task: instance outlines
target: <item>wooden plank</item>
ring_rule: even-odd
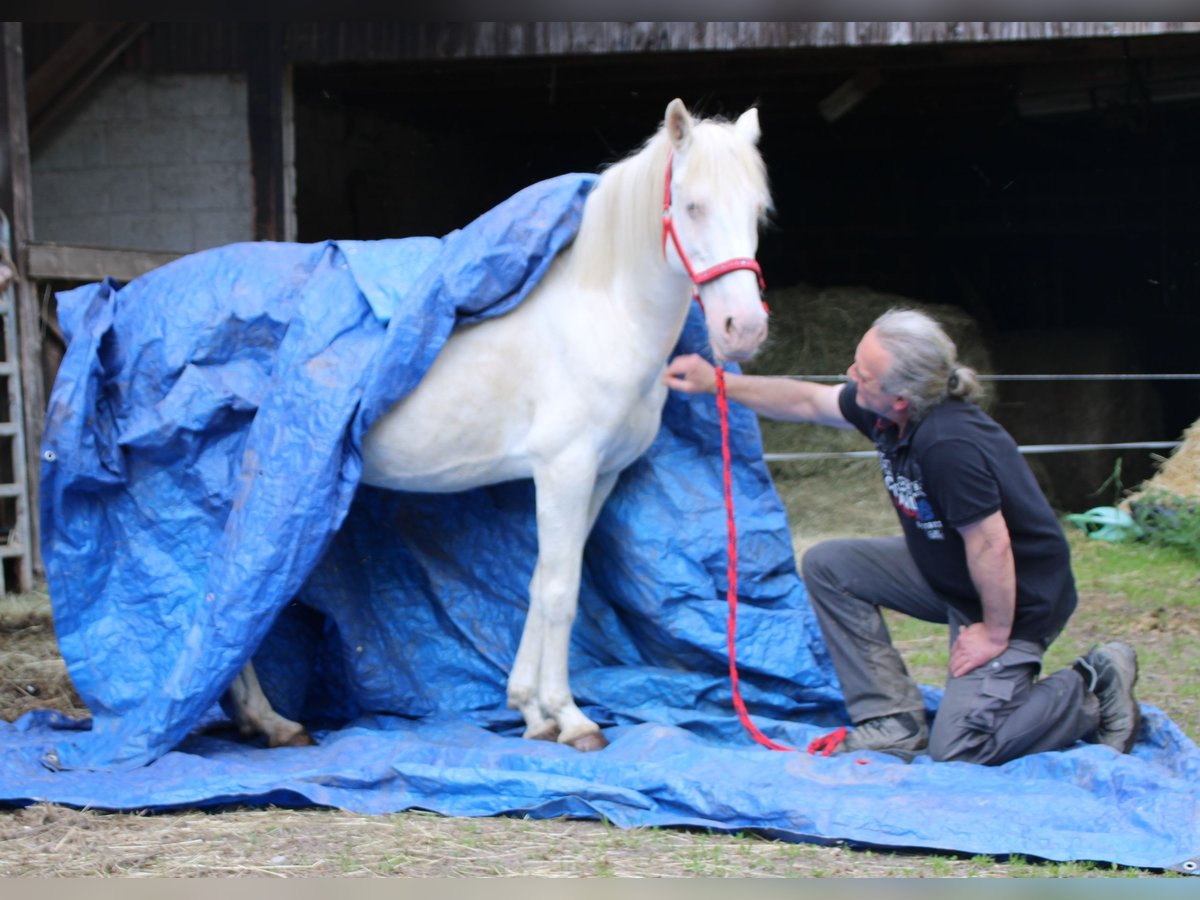
[[[64,43],[28,77],[26,94],[27,110],[30,118],[36,118],[58,94],[78,78],[96,52],[126,27],[122,22],[85,22],[77,25]]]
[[[287,233],[287,214],[284,193],[285,182],[284,173],[284,89],[285,67],[283,51],[283,27],[278,23],[254,23],[246,26],[246,37],[249,48],[247,68],[248,117],[254,202],[254,239],[259,240],[285,240]]]
[[[35,280],[69,280],[92,281],[110,277],[123,282],[127,282],[184,255],[177,253],[89,247],[46,242],[31,242],[28,246],[28,265],[29,277]]]
[[[532,58],[552,56],[586,57],[664,52],[876,48],[900,46],[979,48],[1035,43],[1055,44],[1063,40],[1184,36],[1200,32],[1200,22],[916,22],[912,21],[814,22],[403,22],[322,22],[283,23],[285,61],[303,63]],[[227,71],[253,65],[260,48],[251,43],[245,22],[156,22],[145,33],[144,39],[126,48],[126,62],[144,71]],[[82,80],[65,78],[82,61],[68,55],[61,58],[65,65],[39,66],[31,81],[30,111],[34,123],[51,80],[70,89]],[[41,32],[59,23],[27,23],[27,28]],[[83,31],[73,44],[88,47]],[[113,23],[91,23],[88,28],[114,27]],[[129,28],[149,23],[123,23]]]
[[[288,59],[295,62],[380,61],[557,56],[592,56],[605,54],[770,49],[959,45],[1054,41],[1064,39],[1139,37],[1200,32],[1200,22],[1172,21],[1166,22],[477,22],[465,23],[403,22],[384,28],[378,23],[349,22],[327,23],[292,23],[287,26]]]
[[[67,42],[30,76],[27,92],[27,121],[31,138],[36,139],[57,118],[92,84],[96,81],[132,42],[145,31],[149,23],[84,23],[68,38]]]

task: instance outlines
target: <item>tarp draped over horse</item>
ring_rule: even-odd
[[[235,245],[188,256],[131,283],[88,286],[60,297],[60,319],[70,343],[52,397],[44,445],[42,504],[45,554],[60,644],[78,691],[93,712],[93,729],[53,750],[58,766],[104,768],[145,764],[174,747],[197,723],[261,643],[256,665],[269,697],[285,715],[336,725],[377,710],[416,716],[453,712],[508,722],[502,686],[520,633],[536,541],[530,484],[523,481],[456,495],[418,495],[363,489],[348,520],[361,472],[361,438],[373,420],[416,385],[455,325],[506,312],[525,296],[576,229],[592,176],[564,176],[526,189],[462,230],[439,240]],[[680,672],[719,664],[724,649],[720,597],[724,563],[720,489],[698,492],[693,469],[708,466],[695,405],[678,402],[654,450],[626,476],[593,536],[572,668],[642,665]],[[786,525],[759,454],[753,416],[744,412],[735,426],[744,437],[738,490],[745,498],[742,554],[750,568],[743,627],[752,634],[758,604],[775,638],[747,651],[741,665],[779,711],[837,704],[816,629],[797,583]],[[706,342],[698,322],[687,338],[696,349]]]
[[[60,645],[77,688],[94,715],[86,724],[39,712],[0,727],[0,802],[52,801],[122,810],[233,803],[329,804],[374,813],[421,808],[457,815],[603,816],[618,824],[754,829],[786,838],[1171,866],[1200,852],[1200,752],[1164,715],[1149,707],[1141,741],[1131,756],[1090,744],[997,767],[900,761],[878,753],[826,758],[767,751],[751,742],[732,710],[726,653],[726,541],[717,414],[711,398],[670,396],[654,446],[622,475],[589,540],[571,652],[572,685],[582,709],[605,728],[611,746],[592,755],[521,737],[522,717],[505,707],[505,681],[523,621],[537,540],[531,483],[522,480],[458,494],[428,495],[359,488],[362,436],[375,418],[416,385],[455,326],[512,309],[574,233],[594,177],[575,174],[534,185],[451,236],[390,241],[236,245],[183,258],[124,286],[109,281],[60,295],[59,316],[69,343],[49,409],[42,476],[44,547]],[[765,465],[754,415],[736,406],[730,410],[739,547],[738,657],[744,700],[759,726],[776,741],[799,747],[845,718],[833,673],[796,569],[785,514]],[[215,701],[252,654],[265,690],[280,711],[313,726],[319,747],[267,750],[223,732]],[[678,351],[704,351],[707,339],[698,309],[688,319]]]

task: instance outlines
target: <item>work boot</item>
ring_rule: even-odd
[[[834,752],[839,753],[872,750],[888,753],[909,760],[928,745],[928,729],[923,712],[919,713],[906,712],[866,720],[858,724]]]
[[[1075,666],[1099,701],[1100,722],[1095,735],[1097,742],[1106,744],[1122,753],[1128,753],[1136,742],[1141,722],[1141,713],[1133,691],[1138,675],[1138,664],[1134,648],[1126,642],[1114,641],[1094,648],[1077,660]]]

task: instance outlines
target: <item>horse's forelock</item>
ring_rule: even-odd
[[[590,194],[573,255],[585,281],[603,285],[611,276],[615,259],[635,259],[648,248],[658,253],[661,245],[661,220],[664,167],[670,143],[663,126],[640,147],[602,172],[599,182]],[[772,203],[765,165],[756,147],[736,132],[735,125],[722,119],[707,119],[694,123],[686,176],[688,182],[703,180],[757,199],[766,214]]]
[[[757,148],[738,133],[732,123],[710,119],[697,124],[693,130],[693,144],[689,151],[686,179],[690,182],[719,184],[742,195],[754,196],[766,211],[771,205],[770,191],[765,164]]]

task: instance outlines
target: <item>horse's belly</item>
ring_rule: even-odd
[[[420,459],[404,453],[402,447],[396,452],[377,453],[369,457],[364,447],[364,467],[362,481],[369,485],[396,490],[441,493],[459,491],[529,476],[531,473],[527,461],[513,458],[496,458],[480,459],[460,458]]]
[[[413,413],[418,410],[393,409],[367,432],[363,444],[363,481],[370,485],[398,490],[425,492],[452,492],[529,476],[530,472],[528,457],[510,422],[489,421],[484,415],[470,422],[470,413],[460,410],[437,419]]]
[[[599,472],[621,471],[647,450],[658,432],[661,418],[661,399],[656,397],[633,405],[598,406],[585,404],[542,403],[539,415],[528,419],[522,416],[494,417],[494,409],[463,411],[434,420],[419,414],[419,408],[401,403],[369,430],[363,442],[363,482],[378,487],[419,492],[452,492],[532,476],[536,459],[549,459],[582,442],[593,451]],[[497,397],[494,406],[503,406]]]

